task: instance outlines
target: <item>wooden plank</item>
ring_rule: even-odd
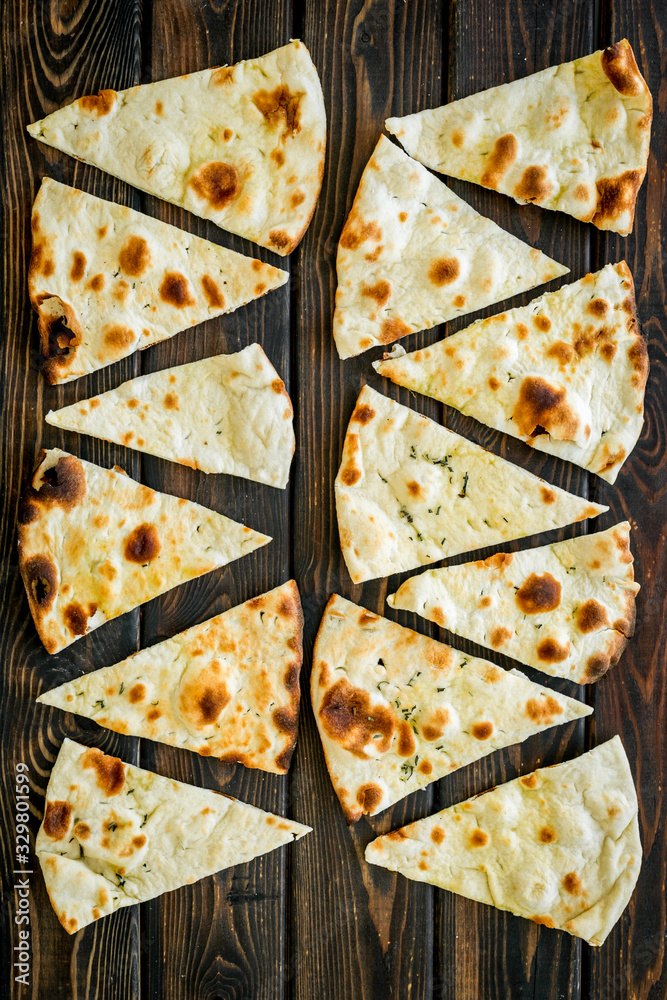
[[[635,555],[635,575],[642,588],[638,597],[636,631],[619,667],[595,686],[595,724],[590,735],[594,744],[619,734],[623,741],[637,785],[643,863],[637,887],[629,906],[603,946],[585,953],[583,968],[583,995],[614,1000],[655,998],[667,995],[667,969],[664,944],[667,928],[665,886],[667,871],[667,801],[663,789],[665,762],[664,719],[667,708],[667,651],[664,608],[667,597],[667,478],[664,415],[667,398],[664,377],[667,349],[667,296],[665,292],[663,258],[665,250],[660,218],[664,218],[664,180],[667,137],[664,115],[664,38],[667,27],[666,5],[602,2],[599,48],[627,36],[654,99],[654,119],[647,175],[639,195],[633,233],[625,239],[600,232],[593,247],[597,265],[625,259],[634,275],[639,321],[648,344],[651,369],[646,393],[645,424],[636,449],[621,471],[615,488],[596,480],[593,498],[610,505],[615,519],[629,518],[632,526],[631,546]]]
[[[436,894],[436,934],[439,944],[435,995],[458,1000],[487,997],[579,996],[580,943],[567,935],[557,935],[529,922],[447,893]],[[593,6],[584,1],[561,5],[516,1],[503,5],[490,5],[479,0],[464,0],[456,5],[450,29],[450,64],[447,100],[457,99],[587,53],[591,48],[593,29]],[[451,181],[452,188],[481,212],[521,239],[569,266],[572,273],[546,287],[550,290],[584,275],[590,265],[590,240],[588,228],[562,214],[547,212],[532,206],[519,206],[508,198],[474,185]],[[495,754],[438,783],[437,807],[441,808],[540,766],[576,756],[584,747],[584,722],[550,730],[516,747]],[[588,491],[588,475],[582,470],[541,454],[450,409],[445,419],[448,426],[553,483],[584,497]],[[521,549],[581,533],[585,525],[522,541],[501,548]],[[453,644],[508,667],[515,665],[503,657],[452,636]],[[542,673],[523,669],[535,680],[576,696],[571,684],[548,681]],[[524,304],[548,289],[542,287],[514,299],[509,305]],[[469,324],[470,317],[449,325],[450,332]],[[461,556],[451,562],[466,562],[480,553]],[[499,311],[497,306],[484,311],[486,315]]]
[[[298,7],[303,36],[322,78],[328,121],[328,154],[322,193],[314,221],[294,265],[293,288],[298,307],[293,317],[299,452],[294,503],[298,527],[294,535],[294,568],[305,602],[305,634],[308,659],[325,602],[334,590],[374,611],[385,614],[386,580],[353,587],[341,557],[332,491],[346,427],[360,388],[366,381],[435,418],[441,409],[432,400],[411,398],[375,375],[370,362],[382,352],[376,351],[340,362],[330,333],[336,282],[335,261],[338,238],[364,168],[390,114],[401,114],[440,95],[443,38],[441,5],[425,3],[404,4],[395,0],[338,3],[309,0]],[[432,890],[367,865],[363,859],[364,846],[377,834],[428,812],[433,793],[412,796],[373,821],[363,820],[348,830],[329,779],[311,710],[302,712],[298,753],[291,772],[290,791],[295,817],[316,827],[313,834],[291,854],[290,909],[290,997],[430,997],[432,992]],[[425,342],[425,333],[410,339],[415,349]]]
[[[131,2],[89,2],[68,10],[23,2],[10,5],[5,11],[0,30],[2,93],[13,95],[2,106],[3,169],[7,190],[3,205],[4,234],[3,277],[5,332],[2,344],[2,418],[4,473],[0,527],[0,649],[5,672],[4,712],[0,721],[0,752],[3,799],[2,846],[3,862],[12,861],[14,828],[12,784],[16,762],[29,764],[31,777],[32,837],[36,834],[43,811],[43,797],[53,761],[65,734],[116,754],[122,746],[125,760],[138,760],[138,741],[129,741],[57,710],[34,705],[39,691],[137,649],[139,612],[108,624],[58,656],[46,655],[32,624],[17,564],[15,533],[19,491],[35,467],[39,448],[61,446],[102,465],[112,465],[123,457],[124,450],[58,431],[42,423],[44,412],[106,388],[138,372],[137,360],[129,359],[63,388],[48,387],[37,370],[37,331],[27,293],[27,268],[30,251],[30,208],[41,179],[46,174],[106,198],[137,207],[137,198],[127,187],[33,141],[25,131],[26,124],[85,93],[108,87],[127,87],[137,81],[141,24],[137,6]],[[135,907],[70,938],[66,936],[52,909],[33,853],[34,873],[31,877],[31,983],[34,996],[52,996],[138,997],[139,923]],[[2,938],[3,969],[11,969],[12,948],[17,942],[13,893],[3,896],[2,919],[11,931]],[[25,995],[12,976],[3,995]],[[125,463],[130,474],[138,473],[137,461]]]
[[[142,907],[142,927],[152,946],[143,956],[143,996],[171,1000],[203,995],[247,996],[277,1000],[283,995],[286,848],[159,898]],[[149,485],[202,503],[274,537],[272,543],[226,568],[195,581],[143,608],[141,638],[143,647],[285,582],[289,577],[289,492],[228,476],[210,476],[146,456],[142,462],[142,480]],[[290,1],[267,5],[232,2],[218,7],[185,0],[167,0],[152,7],[146,80],[156,80],[260,55],[289,41],[291,22]],[[288,285],[230,315],[210,321],[161,344],[142,355],[142,373],[221,353],[232,353],[258,340],[290,389],[290,297]],[[142,765],[173,777],[226,792],[267,810],[285,814],[287,779],[144,741],[142,745]],[[288,262],[158,199],[144,197],[146,212],[212,241],[289,269]]]

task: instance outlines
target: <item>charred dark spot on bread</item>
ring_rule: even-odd
[[[293,208],[297,207],[305,201],[306,195],[302,190],[298,190],[293,192],[290,198],[290,202]]]
[[[601,66],[603,71],[617,91],[624,96],[637,96],[643,93],[644,88],[642,79],[631,47],[627,42],[619,42],[609,46],[601,53]]]
[[[530,203],[539,203],[547,199],[554,187],[548,178],[548,172],[546,166],[534,165],[525,169],[519,182],[514,191],[515,197]]]
[[[356,796],[356,800],[361,808],[363,813],[370,814],[374,813],[382,801],[383,795],[383,791],[381,787],[376,784],[370,783],[361,786],[358,790]]]
[[[573,895],[581,895],[583,891],[583,887],[579,877],[575,872],[570,872],[565,875],[562,881],[564,889],[569,893]]]
[[[452,256],[447,256],[434,260],[429,267],[428,276],[429,280],[438,287],[453,283],[458,277],[460,273],[460,264],[457,258]]]
[[[219,211],[228,206],[239,194],[241,186],[237,169],[231,164],[219,161],[213,161],[202,165],[191,177],[189,183],[197,196],[208,203],[212,208]]]
[[[285,687],[292,696],[296,695],[299,690],[299,677],[301,664],[297,661],[290,662],[285,671],[283,679]]]
[[[481,185],[489,188],[496,189],[518,155],[518,141],[515,135],[508,133],[496,139],[494,146],[486,161],[484,170],[480,179]]]
[[[81,821],[76,823],[73,829],[73,833],[75,837],[79,840],[86,840],[90,837],[91,831],[90,826],[86,823]]]
[[[609,304],[605,299],[599,298],[595,298],[588,303],[586,307],[586,312],[598,319],[603,319],[607,313],[609,308]]]
[[[73,261],[70,276],[72,282],[78,282],[83,278],[87,261],[85,255],[80,251],[73,251]]]
[[[76,457],[69,455],[62,455],[54,465],[42,472],[40,466],[33,477],[32,484],[25,492],[24,497],[30,508],[59,506],[70,512],[83,501],[87,491],[85,471],[82,464]],[[30,514],[30,520],[36,519]]]
[[[488,721],[478,722],[472,725],[472,736],[481,741],[489,739],[493,732],[494,728],[493,724]]]
[[[280,732],[292,738],[296,738],[298,714],[298,707],[294,705],[290,705],[275,709],[272,715],[273,720],[276,727]]]
[[[38,306],[39,315],[38,322],[42,360],[41,367],[46,378],[52,383],[58,381],[62,373],[67,370],[71,363],[82,338],[81,330],[71,307],[58,298],[49,298],[50,303],[56,303],[55,312],[50,308]]]
[[[637,193],[644,175],[639,170],[631,170],[622,173],[615,177],[600,178],[596,182],[598,198],[596,211],[591,221],[595,226],[600,226],[606,222],[613,221],[627,211],[633,219]]]
[[[609,626],[610,622],[607,610],[603,604],[592,598],[583,603],[577,610],[575,618],[578,629],[585,634],[599,630],[605,627]]]
[[[136,704],[142,701],[146,696],[146,688],[144,684],[140,682],[136,682],[129,690],[128,697],[131,704]]]
[[[542,332],[548,332],[551,328],[551,320],[547,316],[541,315],[536,315],[533,320],[535,326]]]
[[[559,715],[563,714],[563,709],[559,702],[551,695],[544,695],[529,699],[526,703],[526,714],[535,724],[547,726],[551,725],[554,719]],[[534,787],[534,785],[529,785],[527,779],[521,781],[528,787]]]
[[[130,235],[121,248],[118,259],[120,266],[124,273],[131,277],[141,277],[149,269],[151,262],[151,253],[147,242],[144,238],[134,235]]]
[[[489,835],[484,831],[478,828],[477,828],[470,834],[469,843],[470,847],[475,848],[485,847],[489,841]]]
[[[537,644],[537,655],[540,660],[547,663],[554,663],[563,662],[569,654],[570,650],[570,645],[569,640],[562,644],[552,637],[547,637]]]
[[[384,705],[371,704],[370,698],[367,692],[353,686],[346,678],[342,678],[325,693],[319,709],[319,717],[325,731],[330,738],[355,756],[363,760],[369,758],[364,748],[372,742],[377,752],[384,753],[389,750],[396,723],[393,712]]]
[[[120,759],[106,754],[95,748],[90,748],[81,756],[81,766],[86,769],[91,769],[95,771],[97,785],[104,791],[105,795],[111,797],[119,794],[124,786],[125,778],[125,765]]]
[[[273,129],[282,128],[282,138],[294,137],[301,130],[300,113],[300,106],[303,94],[292,92],[286,85],[281,84],[272,91],[262,90],[256,92],[252,99],[253,103],[264,117],[269,127]]]
[[[89,605],[87,609],[77,602],[70,602],[63,610],[63,619],[65,625],[74,636],[80,636],[85,635],[89,618],[93,617],[97,609],[95,604]]]
[[[68,834],[72,812],[72,808],[69,802],[61,800],[53,800],[47,802],[43,825],[43,830],[48,837],[54,840],[61,840]]]
[[[552,827],[545,826],[540,829],[539,834],[539,840],[543,843],[553,843],[556,839],[556,834]]]
[[[48,556],[38,555],[28,558],[22,568],[25,584],[32,602],[38,606],[42,613],[46,612],[50,609],[54,602],[58,586],[58,575],[56,566]]]
[[[166,272],[159,290],[160,297],[163,301],[172,306],[179,309],[195,305],[196,301],[191,293],[188,280],[182,273],[174,272]]]
[[[354,421],[364,425],[374,418],[376,412],[367,404],[358,404],[352,414],[351,421]]]
[[[223,294],[219,287],[212,277],[208,275],[204,275],[201,280],[204,294],[210,308],[223,309],[225,306],[225,299]]]
[[[200,728],[211,725],[217,721],[221,713],[231,700],[231,696],[219,672],[219,665],[214,660],[211,665],[182,687],[179,697],[179,706],[182,713],[195,727]],[[213,667],[214,663],[218,668],[217,672]]]
[[[553,611],[560,605],[562,590],[560,582],[546,571],[542,576],[535,573],[530,574],[516,593],[515,599],[520,610],[525,614],[539,614]]]
[[[110,113],[116,101],[117,95],[115,91],[111,89],[105,89],[95,95],[88,95],[79,99],[77,103],[83,110],[99,117],[105,116]]]
[[[143,523],[135,528],[126,539],[124,547],[124,555],[127,561],[143,565],[148,564],[158,556],[161,548],[161,544],[157,530],[153,524]]]
[[[520,435],[527,437],[533,436],[540,427],[557,440],[574,440],[579,424],[579,418],[566,402],[566,388],[554,386],[541,377],[527,376],[521,382],[519,394],[512,414],[512,418]]]

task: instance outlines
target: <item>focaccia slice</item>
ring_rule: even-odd
[[[641,868],[642,850],[639,834],[637,797],[627,757],[618,736],[570,762],[539,769],[374,840],[366,849],[366,860],[417,881],[426,882],[550,927],[562,929],[596,946],[602,944],[628,904]]]
[[[413,611],[459,635],[505,654],[546,673],[581,683],[595,682],[617,663],[635,627],[635,599],[640,587],[634,580],[633,559],[629,544],[630,523],[624,521],[604,531],[518,552],[497,553],[484,560],[428,571],[405,581],[387,601],[393,608]]]
[[[652,120],[652,97],[639,71],[632,48],[625,39],[592,54],[470,96],[435,109],[385,121],[387,130],[398,138],[409,154],[434,170],[508,194],[521,204],[528,202],[567,213],[584,222],[625,235],[632,231],[636,198],[646,172]]]
[[[38,833],[35,846],[53,908],[62,926],[71,935],[90,923],[125,906],[142,902],[219,871],[243,863],[311,833],[310,828],[264,811],[224,794],[182,783],[126,763],[99,750],[65,739],[53,768],[47,788],[43,822]]]
[[[268,543],[272,539],[194,502],[155,491],[128,477],[122,470],[102,468],[57,449],[40,453],[40,463],[22,497],[19,514],[18,543],[19,566],[38,633],[48,653],[58,652],[91,630],[182,583],[220,567]]]
[[[320,81],[305,44],[294,39],[288,44],[254,59],[115,92],[109,89],[80,99],[28,126],[30,135],[99,168],[139,188],[283,255],[289,254],[300,241],[312,217],[323,177],[326,136],[326,117]]]
[[[376,814],[410,793],[495,750],[520,742],[543,729],[591,714],[587,705],[543,688],[517,671],[507,672],[482,659],[474,658],[333,595],[327,604],[316,639],[311,677],[312,704],[330,776],[348,821],[354,823],[364,814]]]
[[[300,696],[299,677],[302,661],[302,611],[296,582],[292,581],[106,668],[96,670],[42,694],[37,701],[93,719],[101,726],[132,736],[151,739],[226,761],[281,774],[288,770],[296,740]]]
[[[497,429],[521,439],[537,449],[575,463],[613,483],[641,433],[644,413],[644,392],[648,374],[648,354],[644,339],[638,329],[632,275],[624,261],[544,295],[527,305],[480,321],[444,340],[409,355],[389,357],[373,364],[377,371],[394,382],[433,397]]]
[[[389,344],[410,333],[422,330],[477,310],[565,274],[569,270],[500,228],[473,208],[385,137],[381,137],[362,176],[352,209],[341,234],[337,255],[338,288],[336,293],[333,333],[340,358],[354,356],[378,344]]]
[[[228,473],[282,488],[287,485],[294,448],[293,410],[283,382],[259,344],[252,344],[235,354],[214,357],[138,377],[102,394],[46,414],[46,422],[61,428],[88,434],[111,441],[210,473]]]
[[[574,496],[500,458],[437,423],[365,386],[360,394],[346,434],[341,465],[334,485],[341,545],[348,570],[354,583],[389,575],[465,552],[551,529],[600,514],[609,508]]]
[[[42,370],[50,384],[63,383],[92,372],[210,318],[230,312],[287,282],[288,273],[214,244],[121,205],[113,204],[45,177],[33,206],[32,219],[33,244],[28,283],[30,298],[38,317]]]

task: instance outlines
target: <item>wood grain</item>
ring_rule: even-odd
[[[390,997],[432,1000],[525,1000],[565,996],[574,1000],[657,1000],[667,994],[665,885],[667,821],[663,789],[667,660],[667,424],[667,297],[662,265],[662,227],[667,163],[665,5],[620,0],[510,0],[505,4],[466,0],[447,5],[425,0],[19,0],[7,6],[0,30],[2,109],[4,327],[0,408],[4,487],[0,494],[0,653],[7,678],[0,726],[1,852],[3,867],[11,872],[14,846],[13,779],[17,760],[31,767],[32,832],[36,835],[51,766],[65,734],[176,778],[227,792],[315,827],[312,834],[297,844],[99,922],[69,939],[56,921],[38,871],[32,876],[33,996],[85,1000],[242,1000],[385,1000]],[[635,274],[639,313],[652,360],[644,432],[614,487],[421,396],[415,396],[378,377],[370,365],[380,350],[339,362],[331,336],[337,242],[362,172],[388,117],[430,107],[584,54],[625,35],[629,38],[655,98],[655,118],[648,178],[641,190],[634,233],[626,241],[469,184],[450,182],[457,193],[504,228],[572,268],[553,288],[624,256]],[[407,574],[354,587],[340,553],[333,492],[345,430],[359,390],[365,382],[568,490],[609,503],[611,511],[597,521],[514,543],[509,548],[523,548],[631,519],[640,591],[636,634],[617,669],[580,694],[596,709],[593,718],[543,733],[452,775],[348,830],[327,773],[309,701],[308,682],[314,637],[327,598],[335,591],[385,616],[509,667],[510,661],[436,629],[416,616],[389,610],[384,599]],[[294,37],[306,41],[321,77],[328,120],[328,153],[322,194],[303,244],[287,261],[28,139],[24,125],[84,93],[145,82],[262,54]],[[570,758],[620,732],[637,782],[645,863],[632,902],[602,949],[592,949],[577,940],[364,863],[364,847],[376,835],[543,764]],[[26,291],[30,206],[42,176],[47,174],[292,271],[290,285],[230,315],[209,322],[64,388],[46,386],[36,370],[36,330]],[[58,445],[105,466],[118,463],[147,485],[203,503],[273,536],[273,542],[237,563],[178,588],[97,631],[58,656],[46,655],[31,623],[16,563],[15,532],[18,497],[41,448]],[[305,613],[305,657],[299,743],[289,777],[264,774],[104,731],[91,722],[34,704],[40,690],[129,654],[293,577],[299,584]],[[288,385],[295,406],[296,454],[288,491],[202,473],[44,425],[45,411],[117,385],[134,375],[241,348],[258,339]],[[15,901],[6,891],[1,908],[3,975],[11,967]],[[406,340],[408,350],[433,342],[471,322],[468,317]],[[527,670],[531,678],[572,695],[573,685]],[[2,995],[27,996],[8,977]],[[516,298],[511,305],[529,302],[541,289]]]

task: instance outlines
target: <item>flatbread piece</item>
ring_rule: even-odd
[[[527,442],[537,449],[575,463],[613,483],[641,433],[644,413],[644,392],[648,374],[648,355],[645,342],[638,329],[632,276],[624,261],[544,295],[527,305],[480,321],[444,340],[409,355],[390,357],[373,365],[378,372],[398,384],[433,397],[497,429]]]
[[[631,47],[626,39],[572,62],[556,65],[519,80],[483,91],[436,109],[386,121],[386,129],[400,140],[406,151],[431,169],[508,194],[521,204],[531,203],[568,213],[578,219],[625,236],[632,231],[637,193],[646,174],[652,119],[652,97],[640,73]]]
[[[281,774],[288,770],[296,741],[300,694],[299,677],[302,661],[302,611],[296,582],[291,581],[104,669],[96,670],[42,694],[37,701],[90,718],[106,728],[132,736],[151,739],[226,761]]]
[[[380,812],[405,796],[495,750],[519,742],[544,729],[591,714],[587,705],[538,686],[517,671],[506,672],[485,660],[472,657],[333,595],[326,606],[315,644],[311,682],[312,704],[330,776],[349,824],[357,821],[362,815]]]
[[[290,254],[300,241],[312,217],[322,183],[326,137],[326,117],[320,81],[305,44],[293,39],[289,44],[254,59],[115,92],[109,89],[80,99],[28,126],[29,133],[40,141],[98,167],[140,189],[186,209],[231,232],[247,238],[282,255]]]
[[[604,512],[608,508],[582,499],[545,482],[412,410],[365,386],[360,394],[346,434],[341,465],[334,485],[341,547],[353,583],[400,572],[458,554],[569,524]]]
[[[640,587],[634,580],[633,557],[629,547],[630,523],[622,522],[604,531],[517,552],[496,553],[484,560],[429,571],[409,579],[387,601],[392,608],[414,611],[463,637],[505,654],[546,673],[581,683],[595,682],[617,663],[635,627],[635,599]]]
[[[388,344],[410,333],[429,328],[520,293],[568,272],[567,268],[509,234],[474,209],[385,137],[381,137],[362,176],[352,209],[341,234],[337,256],[338,289],[336,293],[333,333],[340,358],[354,356],[376,345]]]
[[[642,849],[639,836],[637,799],[629,764],[619,736],[575,759],[528,774],[376,839],[366,847],[366,860],[417,881],[426,882],[548,926],[562,929],[596,946],[603,943],[630,900],[641,867]]]
[[[90,923],[125,906],[142,902],[222,870],[245,862],[298,839],[311,832],[309,827],[271,814],[226,795],[173,780],[126,763],[99,750],[65,739],[53,768],[47,789],[44,816],[35,844],[51,903],[62,926],[71,935]]]
[[[259,344],[251,344],[236,354],[218,356],[138,377],[102,394],[46,414],[46,423],[108,440],[210,473],[228,473],[281,488],[287,485],[294,448],[293,410],[283,382]]]
[[[41,452],[39,465],[21,499],[18,534],[19,566],[38,633],[48,653],[58,652],[91,630],[182,583],[220,567],[267,543],[272,539],[196,503],[155,491],[133,480],[120,469],[107,470],[56,449]]]
[[[31,302],[38,315],[42,370],[50,384],[63,383],[99,369],[172,336],[207,319],[230,312],[287,282],[288,273],[214,244],[121,205],[115,205],[45,177],[33,206],[32,221],[33,244],[28,283]]]

